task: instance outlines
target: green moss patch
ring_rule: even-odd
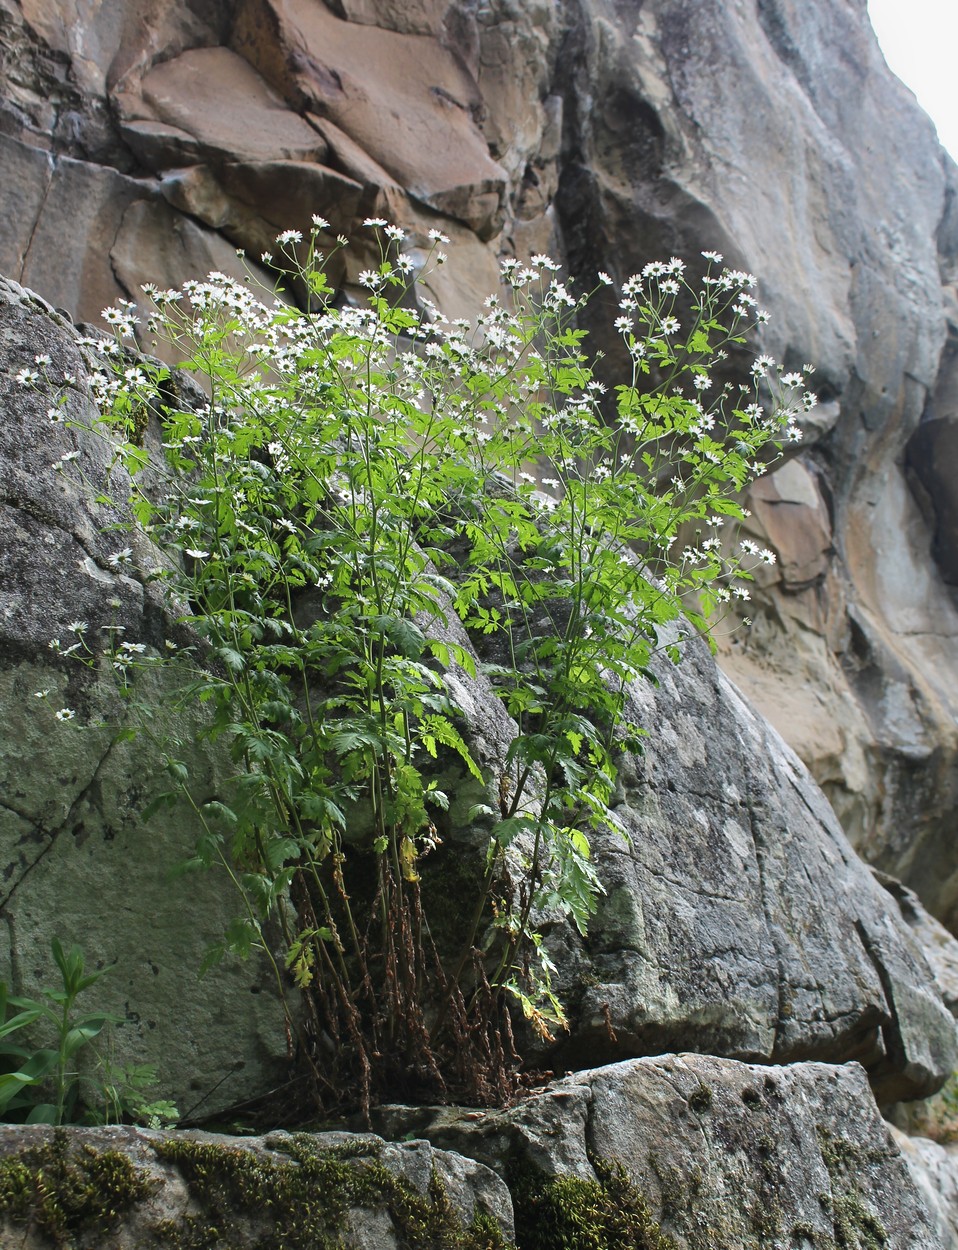
[[[86,1144],[72,1151],[68,1134],[56,1129],[49,1140],[0,1158],[0,1221],[46,1240],[53,1247],[71,1247],[81,1244],[94,1245],[120,1223],[125,1214],[150,1195],[156,1184],[120,1150],[98,1150]]]
[[[507,1246],[497,1222],[479,1213],[467,1228],[456,1215],[435,1173],[425,1197],[403,1179],[394,1175],[378,1158],[377,1143],[352,1142],[348,1147],[322,1150],[305,1134],[270,1143],[290,1156],[288,1161],[271,1159],[239,1149],[187,1139],[170,1139],[153,1145],[158,1157],[176,1166],[198,1211],[157,1224],[158,1244],[173,1250],[199,1250],[248,1244],[259,1250],[341,1250],[350,1227],[350,1211],[357,1209],[385,1211],[395,1228],[397,1243],[405,1250],[503,1250]]]
[[[818,1132],[821,1154],[831,1182],[831,1196],[822,1202],[833,1222],[836,1246],[843,1250],[883,1250],[887,1245],[887,1232],[881,1220],[865,1206],[855,1180],[856,1173],[860,1174],[870,1165],[880,1165],[889,1159],[888,1151],[866,1150],[819,1127]]]
[[[521,1165],[510,1170],[509,1183],[513,1197],[518,1250],[675,1250],[674,1242],[662,1234],[645,1198],[634,1186],[623,1167],[615,1161],[591,1159],[597,1180],[592,1181],[570,1176],[549,1177]]]

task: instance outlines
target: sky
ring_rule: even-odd
[[[886,60],[892,70],[914,93],[937,127],[940,140],[954,158],[958,161],[958,0],[868,0],[868,10]]]

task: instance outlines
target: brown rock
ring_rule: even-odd
[[[232,246],[223,237],[177,212],[165,202],[140,200],[131,204],[124,213],[110,253],[110,263],[117,278],[131,297],[148,306],[142,295],[142,285],[151,283],[163,289],[180,287],[187,279],[214,271],[225,273],[238,281],[251,280],[267,292],[273,288],[274,279],[268,272],[251,260],[241,260]],[[139,342],[144,351],[173,363],[184,358],[172,345],[156,343],[142,324],[138,329]]]
[[[142,78],[139,97],[123,92],[116,98],[128,121],[158,122],[191,136],[195,143],[188,145],[186,155],[222,161],[253,160],[323,160],[327,146],[316,130],[292,111],[245,60],[226,48],[194,49],[154,67]],[[174,137],[167,132],[167,144],[175,151]],[[135,143],[138,131],[130,135]]]
[[[441,33],[445,16],[452,6],[450,0],[330,0],[328,7],[341,17],[351,22],[403,33],[437,36]]]
[[[758,479],[751,491],[754,511],[777,557],[779,574],[784,591],[794,592],[807,588],[821,579],[827,571],[833,542],[830,520],[818,486],[808,466],[793,459],[773,474]]]
[[[82,92],[88,95],[103,95],[126,75],[135,76],[155,60],[175,54],[186,48],[216,41],[220,34],[220,17],[207,22],[214,6],[205,6],[207,13],[200,17],[197,6],[184,5],[180,0],[106,0],[79,10],[74,0],[22,0],[20,7],[29,26],[49,48],[68,57],[73,77]]]
[[[295,228],[308,235],[313,213],[330,219],[335,231],[354,218],[362,194],[359,184],[329,168],[301,162],[272,161],[260,163],[238,163],[225,166],[219,173],[220,184],[235,204],[250,211],[245,228],[250,237],[241,240],[241,245],[256,249],[261,243],[264,250],[275,251],[275,235],[284,229]]]
[[[375,160],[347,134],[327,118],[321,118],[314,114],[308,114],[307,119],[327,143],[330,157],[345,174],[367,187],[401,191],[400,184]]]
[[[417,199],[437,211],[461,219],[485,240],[501,228],[506,184],[506,172],[492,160],[472,114],[480,102],[475,84],[454,56],[433,38],[352,25],[337,18],[325,6],[298,0],[242,0],[232,38],[232,45],[296,106],[330,119]]]
[[[124,140],[143,165],[152,170],[164,170],[172,167],[198,164],[203,158],[203,148],[193,135],[175,126],[162,122],[137,119],[120,123],[120,131]]]
[[[258,259],[264,253],[279,255],[275,236],[287,229],[297,229],[308,239],[314,213],[330,219],[335,233],[346,228],[353,219],[362,195],[362,186],[331,169],[308,162],[274,161],[226,164],[214,172],[206,165],[169,173],[160,184],[160,190],[171,205],[194,216]]]
[[[417,288],[435,303],[450,320],[460,317],[471,318],[485,297],[499,288],[499,263],[494,245],[481,242],[473,233],[457,222],[436,219],[430,214],[415,211],[414,205],[402,223],[410,230],[410,242],[423,260],[431,251],[435,258],[436,250],[449,253],[449,262],[440,265],[433,262],[426,265],[417,282]],[[428,238],[428,230],[437,227],[450,238],[450,244],[437,248]]]
[[[4,255],[3,267],[21,283],[45,292],[50,302],[71,312],[78,320],[97,321],[103,308],[129,293],[117,283],[108,259],[122,216],[130,204],[140,200],[157,200],[154,185],[125,176],[110,168],[64,157],[56,158],[0,134],[0,155],[5,173],[5,191],[12,199],[14,211],[0,237],[0,254]]]
[[[554,47],[560,33],[559,14],[555,5],[536,0],[515,9],[480,15],[478,80],[483,102],[483,130],[494,156],[508,171],[514,186],[519,185],[521,198],[530,173],[534,168],[540,175],[547,164],[557,179],[561,118],[562,95],[553,94],[554,84],[550,70]],[[551,200],[554,187],[544,197]]]

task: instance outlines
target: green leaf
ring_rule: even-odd
[[[421,739],[431,755],[436,756],[436,742],[453,750],[463,762],[472,776],[478,781],[483,782],[482,773],[474,760],[467,744],[453,724],[444,716],[430,714],[422,717],[421,728]]]
[[[59,1121],[58,1109],[52,1104],[46,1103],[41,1103],[33,1106],[25,1120],[26,1124],[34,1125],[38,1124],[51,1125],[57,1125]]]
[[[0,1025],[0,1038],[4,1037],[30,1025],[43,1014],[43,1007],[35,1006],[19,1013]]]
[[[98,1036],[107,1023],[115,1022],[114,1017],[107,1015],[89,1017],[80,1024],[71,1028],[61,1044],[63,1057],[67,1058],[71,1056],[78,1050]]]

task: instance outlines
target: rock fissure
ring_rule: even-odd
[[[775,1018],[773,1022],[770,1055],[777,1054],[785,1016],[787,976],[784,962],[778,939],[778,928],[773,919],[769,902],[762,840],[754,816],[750,792],[748,792],[745,807],[748,814],[749,828],[758,878],[758,898],[760,902],[765,931],[775,953],[776,967],[776,1003]],[[750,788],[752,782],[750,776],[746,781]]]
[[[863,948],[871,963],[881,984],[887,1008],[887,1020],[881,1024],[889,1061],[904,1066],[906,1059],[898,1013],[894,985],[879,946],[869,934],[865,925],[860,920],[855,922],[855,928]]]
[[[27,811],[18,808],[5,798],[0,798],[0,806],[23,819],[28,821],[32,819],[31,814]]]
[[[49,155],[47,180],[42,192],[41,198],[21,257],[17,277],[18,282],[22,280],[30,260],[30,255],[38,229],[43,218],[45,208],[55,180],[57,161],[55,154],[51,153]]]
[[[75,818],[83,803],[99,784],[102,772],[110,758],[113,748],[111,744],[104,753],[88,781],[81,789],[71,803],[67,813],[60,824],[48,830],[43,830],[45,842],[38,854],[22,868],[13,885],[5,895],[0,898],[0,916],[9,907],[15,895],[29,876],[49,854],[58,840],[64,833],[73,831],[75,824]]]

